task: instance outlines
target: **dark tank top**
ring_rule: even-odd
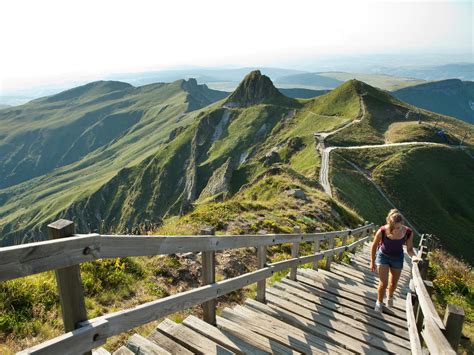
[[[380,228],[382,235],[382,239],[380,245],[380,251],[385,255],[392,257],[399,257],[403,255],[403,246],[406,242],[407,239],[411,237],[412,233],[411,229],[407,227],[404,237],[400,239],[396,240],[391,239],[387,237],[386,232],[385,225]]]

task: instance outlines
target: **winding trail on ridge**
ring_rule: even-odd
[[[341,147],[325,147],[324,139],[352,125],[360,122],[366,115],[366,108],[361,95],[360,97],[360,102],[361,112],[357,118],[337,129],[329,132],[318,132],[314,133],[315,138],[317,141],[317,150],[321,156],[321,166],[319,175],[320,183],[322,186],[325,193],[332,197],[333,197],[329,178],[329,160],[331,151],[336,150],[370,149],[377,148],[400,146],[419,145],[431,145],[462,149],[464,147],[455,147],[445,144],[430,142],[412,142],[390,143],[374,145],[347,146]],[[393,207],[398,209],[396,205],[391,201],[378,184],[359,167],[355,164],[346,160],[352,167],[370,181],[386,201]],[[414,226],[408,220],[405,216],[403,216],[406,222],[413,230],[416,234],[420,235]]]

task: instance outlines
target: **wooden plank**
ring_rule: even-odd
[[[85,255],[83,251],[87,248],[96,251],[99,247],[99,234],[85,235],[78,235],[76,234],[70,237],[59,239],[0,248],[0,281],[3,281],[26,276],[46,271],[72,266],[87,261],[96,260],[92,253]]]
[[[339,312],[340,305],[329,306],[330,308],[325,307],[307,300],[298,290],[293,289],[288,291],[277,288],[272,288],[267,291],[273,296],[268,300],[276,304],[275,297],[285,301],[290,301],[299,307],[303,307],[308,311],[325,315],[326,316],[345,323],[364,332],[366,332],[409,349],[410,344],[406,337],[408,334],[394,334],[395,327],[392,327],[392,331],[385,331],[386,325],[379,320],[368,317],[363,317],[355,312],[347,312],[347,309],[343,309],[346,313]],[[299,314],[306,317],[312,313]],[[382,327],[382,329],[375,326],[378,325]],[[355,318],[352,316],[356,313]],[[322,303],[330,303],[327,301]],[[405,339],[401,336],[405,335]]]
[[[180,355],[189,355],[193,354],[192,352],[173,340],[165,335],[159,331],[155,329],[149,334],[147,338],[151,341],[157,344],[166,350],[173,354]]]
[[[423,355],[421,344],[419,337],[414,314],[412,300],[412,294],[409,292],[406,299],[406,303],[407,323],[411,347],[413,355]]]
[[[210,251],[215,251],[234,248],[255,247],[266,245],[274,245],[293,242],[313,242],[317,240],[323,240],[332,236],[348,234],[350,230],[305,234],[238,235],[221,237],[205,236],[122,236],[101,236],[97,234],[77,235],[59,240],[47,241],[0,248],[0,281],[12,279],[50,270],[76,265],[83,262],[106,258],[137,256],[163,255],[176,253]],[[360,233],[369,226],[365,226],[352,230],[352,234]]]
[[[356,304],[352,304],[352,308],[346,305],[343,298],[341,304],[337,302],[337,297],[335,297],[330,300],[319,296],[306,290],[299,288],[296,284],[295,288],[287,283],[293,281],[286,279],[287,282],[280,282],[273,285],[273,288],[287,292],[313,304],[322,306],[327,309],[344,315],[362,323],[367,323],[374,327],[401,337],[407,340],[409,339],[408,333],[402,325],[394,325],[384,320],[372,316],[369,310],[366,308]],[[312,310],[316,310],[315,306],[309,307],[308,303],[307,308]]]
[[[350,318],[340,315],[335,315],[333,311],[325,312],[323,307],[319,307],[318,312],[314,312],[301,306],[298,302],[296,297],[292,298],[294,302],[290,302],[282,296],[269,293],[267,297],[267,304],[292,313],[307,319],[307,323],[312,321],[316,324],[325,326],[341,334],[354,338],[355,341],[364,343],[368,346],[375,347],[384,351],[392,352],[400,354],[404,353],[408,354],[410,346],[409,342],[392,334],[384,332],[372,327],[367,326]],[[252,300],[248,300],[250,305]]]
[[[364,285],[368,287],[372,290],[378,288],[378,281],[362,280],[355,276],[347,272],[343,272],[336,268],[337,262],[332,264],[331,274],[337,279],[349,284],[360,285]],[[408,285],[404,286],[403,282],[399,282],[396,289],[394,293],[395,297],[405,299],[407,290],[408,290]],[[401,303],[401,301],[398,302]]]
[[[448,354],[452,355],[457,354],[452,348],[437,325],[432,318],[425,318],[423,329],[421,333],[422,336],[430,353],[433,354]]]
[[[161,347],[153,342],[138,334],[134,334],[127,340],[126,345],[134,354],[141,355],[148,355],[152,354],[161,355],[171,355],[171,353]]]
[[[131,350],[124,346],[122,346],[114,352],[113,355],[134,355],[134,354]]]
[[[241,312],[227,308],[222,311],[222,316],[268,338],[272,339],[281,343],[288,347],[306,354],[339,353],[345,349],[340,350],[337,346],[327,343],[323,340],[312,335],[304,333],[302,330],[280,321],[277,319],[272,319],[268,318],[263,322],[260,317],[249,317]],[[263,303],[257,302],[263,305]]]
[[[184,320],[182,324],[202,335],[232,351],[237,354],[248,354],[246,353],[262,355],[269,353],[264,351],[260,349],[247,343],[241,339],[235,336],[230,333],[220,330],[216,327],[209,324],[203,321],[198,318],[191,315]]]
[[[194,353],[203,354],[235,354],[232,351],[210,340],[198,333],[180,324],[178,324],[166,318],[163,322],[158,325],[157,329]]]
[[[434,323],[438,326],[438,328],[444,331],[445,330],[445,326],[443,322],[439,316],[432,302],[429,294],[421,277],[420,272],[416,263],[414,263],[412,268],[413,272],[413,277],[415,289],[417,296],[418,301],[423,313],[424,319],[432,319]]]
[[[233,309],[249,318],[246,319],[254,318],[259,319],[263,322],[269,322],[273,318],[280,319],[284,324],[288,324],[298,328],[306,334],[306,336],[313,335],[325,340],[322,341],[332,342],[353,352],[360,353],[364,353],[369,351],[373,354],[386,354],[386,352],[364,344],[355,339],[340,333],[332,329],[320,324],[316,325],[312,322],[291,312],[285,310],[278,307],[258,303],[254,303],[254,309],[238,306]]]
[[[92,355],[111,355],[111,353],[105,349],[101,347],[96,349],[95,348],[92,352]]]
[[[345,305],[354,309],[361,309],[362,305],[370,315],[376,318],[382,319],[391,324],[406,327],[406,320],[403,313],[397,310],[391,310],[390,313],[382,313],[374,311],[374,301],[363,297],[356,293],[350,292],[336,287],[332,284],[330,284],[325,281],[317,281],[307,278],[302,275],[299,276],[300,285],[310,290],[310,292],[314,293],[324,298],[331,300],[337,300],[337,303]],[[283,278],[282,282],[286,282],[288,280]]]
[[[377,298],[377,294],[376,290],[363,286],[359,285],[348,285],[347,283],[336,280],[333,276],[321,273],[324,270],[318,270],[318,272],[314,272],[313,270],[303,269],[298,269],[298,272],[301,272],[302,275],[310,279],[317,280],[322,280],[332,286],[351,293],[355,295],[359,295],[366,299],[372,300],[373,301],[372,305],[374,305]],[[394,301],[394,309],[387,309],[386,312],[392,312],[398,316],[406,320],[405,310],[400,310],[400,302]]]
[[[266,352],[273,354],[273,353],[280,354],[302,354],[278,342],[254,332],[246,327],[244,327],[225,318],[217,316],[216,322],[218,328],[234,335],[235,336],[240,338],[250,344]]]

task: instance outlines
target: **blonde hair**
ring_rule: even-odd
[[[397,209],[391,209],[388,214],[386,218],[386,222],[389,226],[389,230],[390,234],[392,233],[394,226],[397,223],[401,223],[403,222],[403,218],[402,216]]]

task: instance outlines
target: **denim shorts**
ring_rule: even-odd
[[[376,253],[376,257],[375,262],[376,265],[386,265],[390,267],[390,268],[397,269],[401,270],[403,267],[404,258],[404,254],[403,253],[399,256],[394,257],[385,255],[378,249]]]

